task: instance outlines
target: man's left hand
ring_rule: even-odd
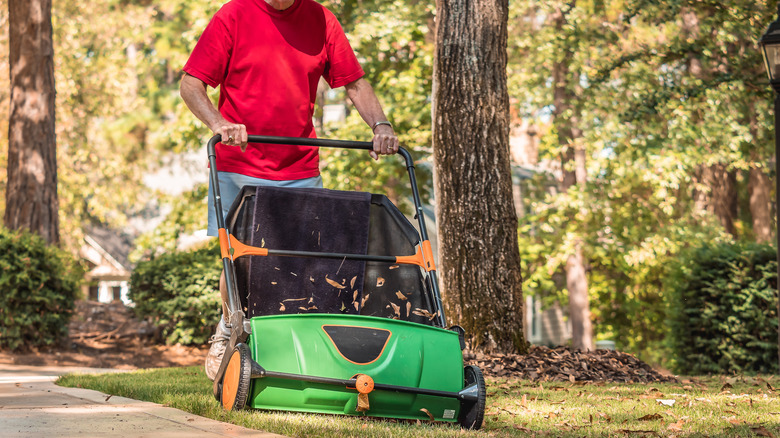
[[[374,132],[374,136],[372,141],[373,145],[373,150],[369,153],[373,159],[378,160],[379,155],[391,155],[397,153],[399,148],[399,141],[391,126],[383,125],[378,125]]]

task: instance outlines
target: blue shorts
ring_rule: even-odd
[[[224,218],[242,187],[246,185],[259,186],[287,187],[306,188],[322,188],[323,184],[321,176],[314,177],[296,180],[284,180],[280,181],[257,178],[235,173],[227,172],[217,172],[218,176],[222,206],[222,213]],[[209,178],[208,201],[208,230],[207,234],[210,236],[218,236],[217,218],[215,214],[213,188],[211,182],[211,178]]]

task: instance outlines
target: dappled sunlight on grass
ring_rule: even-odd
[[[488,399],[485,422],[482,431],[463,431],[453,424],[404,421],[358,417],[249,410],[237,412],[225,412],[211,395],[211,385],[199,367],[139,371],[131,373],[92,376],[71,375],[61,378],[58,385],[88,388],[111,394],[156,402],[202,416],[251,428],[297,437],[311,436],[340,438],[350,436],[373,437],[411,436],[418,437],[488,436],[495,437],[524,436],[593,436],[718,436],[727,437],[780,436],[780,390],[780,377],[731,377],[681,378],[679,383],[638,384],[535,382],[513,379],[488,379]]]

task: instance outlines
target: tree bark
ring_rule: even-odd
[[[578,75],[572,74],[569,63],[573,54],[568,50],[553,66],[553,101],[554,105],[553,118],[558,135],[558,142],[561,149],[561,164],[562,172],[561,189],[564,194],[573,186],[578,184],[583,185],[587,182],[586,161],[586,152],[581,143],[582,131],[579,126],[579,110],[573,103],[577,101],[574,90],[578,88]],[[591,317],[588,285],[586,273],[586,260],[584,256],[583,243],[581,239],[576,240],[573,253],[568,256],[566,266],[566,281],[569,298],[569,316],[572,328],[572,347],[585,350],[595,350]],[[563,11],[559,8],[550,16],[557,31],[562,33],[567,20]]]
[[[760,167],[751,167],[749,171],[749,180],[748,184],[749,192],[749,206],[751,214],[754,234],[757,242],[771,244],[773,239],[772,226],[771,204],[772,200],[770,195],[772,182],[769,176]]]
[[[715,215],[726,231],[736,237],[735,220],[737,216],[737,208],[736,171],[732,171],[727,170],[727,164],[723,163],[720,163],[708,166],[702,166],[697,173],[697,179],[700,184],[707,187],[707,191],[699,191],[694,194],[694,198],[696,202],[697,208],[705,210]]]
[[[11,229],[27,229],[42,236],[49,244],[57,244],[59,240],[55,122],[55,100],[51,8],[52,0],[9,0],[9,64],[11,86],[6,201],[4,224]]]
[[[439,0],[437,4],[437,39],[435,61],[433,115],[433,138],[439,245],[440,271],[447,315],[466,329],[469,346],[480,351],[524,352],[522,283],[517,235],[517,221],[512,194],[509,146],[509,107],[506,77],[508,0]]]

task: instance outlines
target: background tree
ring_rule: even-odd
[[[527,348],[523,333],[523,309],[519,252],[517,244],[517,219],[514,207],[509,159],[509,107],[506,75],[508,2],[504,0],[443,0],[438,2],[433,107],[434,120],[433,133],[436,202],[439,234],[440,271],[448,317],[465,327],[470,347],[487,351],[522,352]]]
[[[9,0],[9,67],[11,84],[6,199],[4,222],[9,229],[27,229],[42,236],[50,244],[59,244],[59,206],[57,192],[57,170],[55,126],[54,48],[52,39],[51,0]]]

